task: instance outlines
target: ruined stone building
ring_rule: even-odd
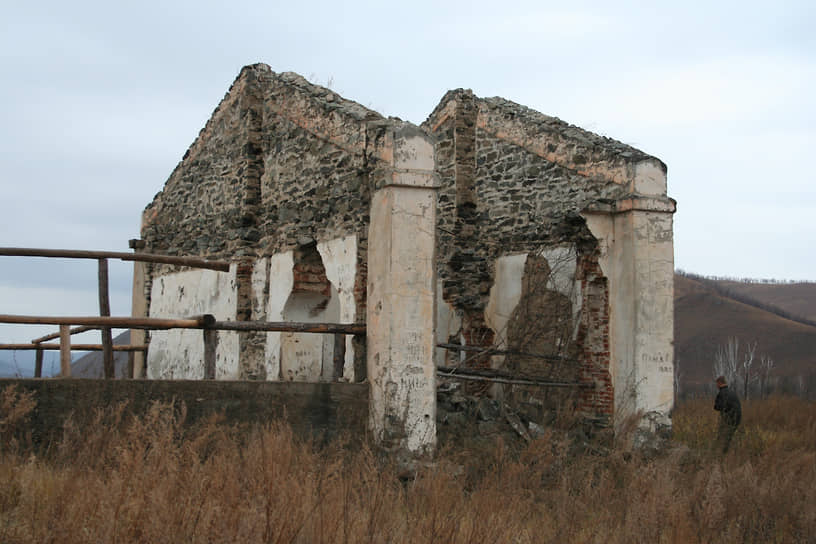
[[[673,201],[666,194],[666,167],[660,160],[619,142],[586,131],[501,98],[481,98],[461,89],[448,92],[421,127],[383,116],[292,73],[276,73],[262,64],[246,66],[143,216],[141,237],[146,252],[219,258],[233,263],[229,273],[137,264],[134,311],[156,318],[212,313],[220,320],[367,323],[367,337],[288,333],[219,333],[216,377],[222,379],[332,381],[367,381],[370,385],[370,421],[377,438],[417,451],[434,446],[437,366],[490,367],[509,373],[577,384],[568,394],[539,387],[495,387],[484,394],[501,395],[531,419],[543,418],[553,402],[568,402],[583,416],[606,423],[641,411],[645,423],[665,423],[673,402]],[[201,331],[153,331],[141,375],[155,379],[203,378]],[[497,353],[438,348],[438,344],[497,349]]]

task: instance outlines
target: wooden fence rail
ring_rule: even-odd
[[[178,328],[199,329],[215,323],[214,317],[209,314],[183,319],[149,318],[86,316],[58,317],[52,316],[38,316],[8,315],[2,314],[0,318],[0,323],[26,324],[65,325],[81,325],[90,326],[95,328],[102,327],[155,330]]]
[[[29,344],[0,344],[0,350],[9,349],[18,349],[37,350],[37,360],[35,370],[35,377],[41,376],[43,350],[60,349],[61,376],[70,377],[70,350],[111,352],[118,351],[145,351],[148,345],[112,346],[89,344],[70,345],[70,334],[103,327],[152,330],[183,329],[203,329],[205,379],[215,379],[215,362],[218,331],[316,333],[342,335],[366,335],[366,324],[245,321],[216,321],[214,315],[208,314],[182,319],[118,317],[105,316],[93,317],[65,317],[12,315],[0,314],[0,323],[21,324],[37,324],[60,325],[60,344],[42,344],[47,340],[54,339],[56,335],[46,335]],[[111,364],[110,376],[106,367],[106,378],[113,378],[113,369]],[[83,325],[72,329],[71,325]]]
[[[149,262],[153,263],[177,265],[195,268],[208,269],[225,272],[229,271],[230,263],[226,261],[211,260],[193,257],[182,257],[136,252],[138,253],[102,251],[22,248],[0,247],[0,256],[42,257],[88,259],[118,259],[124,261]]]
[[[38,344],[49,340],[58,339],[61,333],[56,332],[32,340],[31,343],[34,344]],[[99,327],[89,326],[81,326],[70,329],[70,334],[72,335],[99,329]]]
[[[43,343],[37,344],[23,344],[0,344],[0,350],[52,350],[57,350],[61,349],[60,344],[47,344]],[[144,351],[149,347],[145,344],[135,345],[123,345],[114,345],[110,348],[114,351],[132,352],[135,351]],[[71,344],[71,349],[78,351],[104,351],[104,346],[100,344]]]
[[[20,248],[0,247],[0,256],[38,257],[84,259],[94,259],[98,261],[98,288],[100,317],[108,317],[110,313],[108,259],[112,258],[121,260],[167,264],[215,270],[225,272],[229,271],[230,263],[225,261],[214,261],[193,257],[182,257],[152,254],[139,252],[134,253],[120,252],[54,249]],[[101,332],[101,341],[103,356],[104,377],[109,378],[114,378],[113,344],[111,329],[112,325],[103,323],[98,326]],[[70,354],[61,354],[61,366],[66,366],[70,370]],[[41,370],[42,352],[38,351],[35,366],[35,376],[38,368]],[[59,337],[70,333],[64,332],[61,324]],[[72,322],[71,325],[82,325],[82,322]],[[68,363],[62,362],[67,358]]]

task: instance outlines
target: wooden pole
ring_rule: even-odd
[[[346,348],[346,335],[336,334],[334,336],[333,367],[333,379],[338,380],[342,378],[344,369]]]
[[[44,353],[42,348],[38,348],[36,351],[35,362],[35,369],[34,378],[41,378],[42,376],[43,357]]]
[[[110,317],[109,284],[108,263],[107,259],[98,259],[98,285],[100,316],[105,317]],[[115,379],[115,372],[112,345],[113,345],[111,327],[101,327],[101,341],[103,348],[103,361],[104,377],[107,379]]]
[[[581,388],[590,387],[589,385],[578,382],[556,382],[543,378],[522,375],[516,376],[511,374],[489,369],[481,369],[442,367],[441,366],[436,369],[439,376],[458,380],[481,381],[509,384],[561,388]]]
[[[71,376],[71,347],[70,342],[71,338],[70,331],[70,324],[60,324],[60,365],[61,371],[60,373],[61,377],[66,378]]]
[[[39,344],[0,344],[0,350],[12,350],[16,351],[29,350],[60,350],[60,344],[53,344],[41,343]],[[112,346],[113,351],[130,352],[143,351],[147,349],[147,344],[132,344],[128,345],[116,345]],[[100,344],[71,344],[71,349],[75,351],[103,351],[104,347]]]
[[[287,332],[294,332],[359,335],[365,334],[367,325],[354,323],[350,324],[324,323],[284,322],[249,321],[217,321],[212,324],[205,327],[220,330],[246,331]]]
[[[209,327],[216,323],[214,317],[209,314],[182,319],[115,317],[85,317],[81,316],[71,317],[55,317],[12,315],[2,314],[0,318],[0,323],[67,325],[107,326],[113,328],[134,328],[156,330],[160,330],[176,328],[193,329],[199,329]]]
[[[515,350],[502,350],[498,349],[464,345],[444,343],[439,343],[435,345],[440,348],[458,351],[482,352],[491,355],[512,355],[550,360],[554,361],[573,362],[580,362],[576,359],[572,359],[556,355],[551,355],[523,352]]]
[[[143,253],[134,253],[103,251],[69,250],[40,249],[30,248],[14,248],[0,247],[0,256],[42,257],[92,259],[113,258],[125,261],[135,261],[187,266],[193,268],[208,269],[225,272],[229,271],[230,263],[225,261],[214,261],[192,257],[181,257]]]
[[[210,329],[203,329],[204,353],[204,379],[214,380],[216,376],[216,353],[218,338],[218,331]]]
[[[294,332],[353,335],[366,335],[366,325],[361,323],[316,323],[294,322],[238,321],[216,321],[211,313],[184,319],[114,317],[61,317],[12,315],[0,314],[0,323],[27,324],[76,325],[118,328],[133,328],[153,330],[160,330],[177,328],[190,329],[205,329],[239,331]]]
[[[60,337],[60,332],[55,332],[32,340],[32,344],[36,344],[48,341],[48,340],[57,339]],[[83,327],[76,327],[71,329],[70,332],[71,335],[98,329],[98,327],[81,326]]]

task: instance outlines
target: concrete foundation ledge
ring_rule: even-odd
[[[223,414],[226,423],[262,423],[283,419],[291,425],[296,435],[324,440],[344,433],[361,437],[365,436],[368,413],[368,385],[356,383],[313,383],[291,382],[129,380],[53,379],[0,379],[0,391],[15,385],[18,390],[33,392],[37,405],[29,419],[32,440],[35,444],[46,445],[55,437],[59,437],[66,419],[71,414],[79,427],[91,424],[98,409],[110,410],[124,401],[128,413],[143,415],[154,402],[183,402],[186,406],[186,424],[192,424],[213,414]]]

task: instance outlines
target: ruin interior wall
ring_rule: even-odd
[[[439,211],[440,280],[440,333],[446,341],[497,347],[525,353],[558,357],[562,360],[513,354],[482,359],[449,352],[443,355],[449,365],[466,361],[563,382],[578,381],[583,386],[571,396],[580,413],[603,420],[640,411],[659,413],[663,421],[671,406],[671,323],[672,215],[675,203],[666,197],[666,168],[659,160],[620,142],[594,134],[500,98],[480,99],[467,90],[451,91],[423,125],[436,135],[441,183]],[[533,420],[543,416],[541,407],[564,406],[563,390],[505,386],[503,395]],[[569,288],[556,276],[567,273]]]
[[[530,418],[541,422],[547,410],[562,405],[569,396],[585,414],[602,418],[611,416],[613,391],[609,365],[608,291],[604,276],[598,265],[599,246],[580,214],[589,202],[619,199],[628,190],[611,175],[599,175],[603,168],[617,172],[625,162],[617,156],[618,150],[606,151],[606,139],[584,141],[584,132],[505,100],[476,98],[470,91],[451,91],[423,126],[435,134],[440,179],[438,230],[440,292],[439,331],[441,341],[477,345],[546,356],[551,358],[511,355],[480,358],[448,351],[441,355],[449,366],[466,362],[544,378],[557,382],[579,382],[590,387],[580,390],[505,387],[502,393]],[[620,143],[623,152],[636,153]]]

